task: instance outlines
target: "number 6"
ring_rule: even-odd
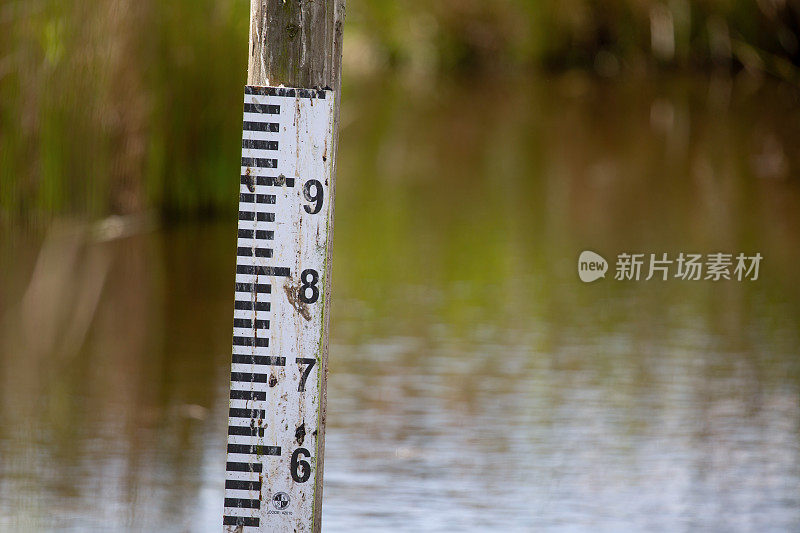
[[[311,472],[311,466],[308,461],[301,459],[301,457],[310,457],[310,452],[304,448],[298,448],[293,453],[291,458],[290,469],[291,475],[293,480],[299,483],[305,483],[310,478]]]

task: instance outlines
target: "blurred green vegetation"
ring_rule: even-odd
[[[130,213],[151,207],[183,213],[213,209],[227,201],[231,191],[225,176],[231,173],[231,156],[237,149],[236,135],[241,87],[246,68],[247,2],[202,0],[159,2],[135,0],[93,1],[30,1],[6,3],[0,12],[0,142],[0,206],[12,216],[22,213],[35,218],[57,211],[100,216],[109,212]]]
[[[602,75],[613,75],[622,71],[644,72],[651,67],[705,68],[713,66],[725,69],[742,67],[771,72],[778,76],[796,78],[796,66],[800,60],[798,41],[800,25],[800,4],[794,1],[688,0],[498,0],[491,2],[475,0],[450,0],[413,5],[396,0],[351,3],[353,16],[348,21],[353,34],[377,54],[378,64],[411,65],[443,71],[546,68],[550,69],[579,68],[593,70]]]
[[[0,5],[0,220],[45,219],[59,212],[91,217],[151,210],[164,215],[185,216],[235,210],[236,163],[239,146],[241,89],[245,79],[249,0],[4,0]],[[357,80],[387,75],[416,83],[466,74],[486,78],[577,69],[596,77],[647,76],[659,71],[712,71],[719,76],[771,77],[796,85],[798,81],[800,12],[797,1],[708,0],[703,2],[630,0],[499,0],[487,3],[473,0],[409,3],[393,0],[349,1],[345,43],[345,96]]]

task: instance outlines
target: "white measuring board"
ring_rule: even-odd
[[[334,91],[247,86],[245,90],[234,318],[230,402],[223,527],[225,531],[311,532],[315,508],[322,503],[315,493],[319,447],[318,430],[321,423],[321,396],[327,249],[332,207],[329,195],[333,165]]]

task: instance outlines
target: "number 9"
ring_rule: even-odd
[[[305,211],[310,214],[318,214],[322,208],[324,195],[323,185],[317,180],[312,179],[306,182],[303,189],[303,193],[305,200],[314,204],[315,205],[303,205]],[[311,192],[312,185],[314,189],[314,193]]]

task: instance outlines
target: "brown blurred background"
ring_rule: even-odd
[[[326,531],[504,531],[799,531],[800,527],[800,159],[798,3],[790,2],[520,0],[419,2],[349,1],[346,27],[337,196],[324,526]],[[219,531],[222,513],[241,124],[249,4],[248,0],[0,0],[0,531]],[[588,248],[612,261],[617,253],[762,253],[760,279],[752,282],[617,282],[610,278],[585,286],[576,277],[577,256]]]

